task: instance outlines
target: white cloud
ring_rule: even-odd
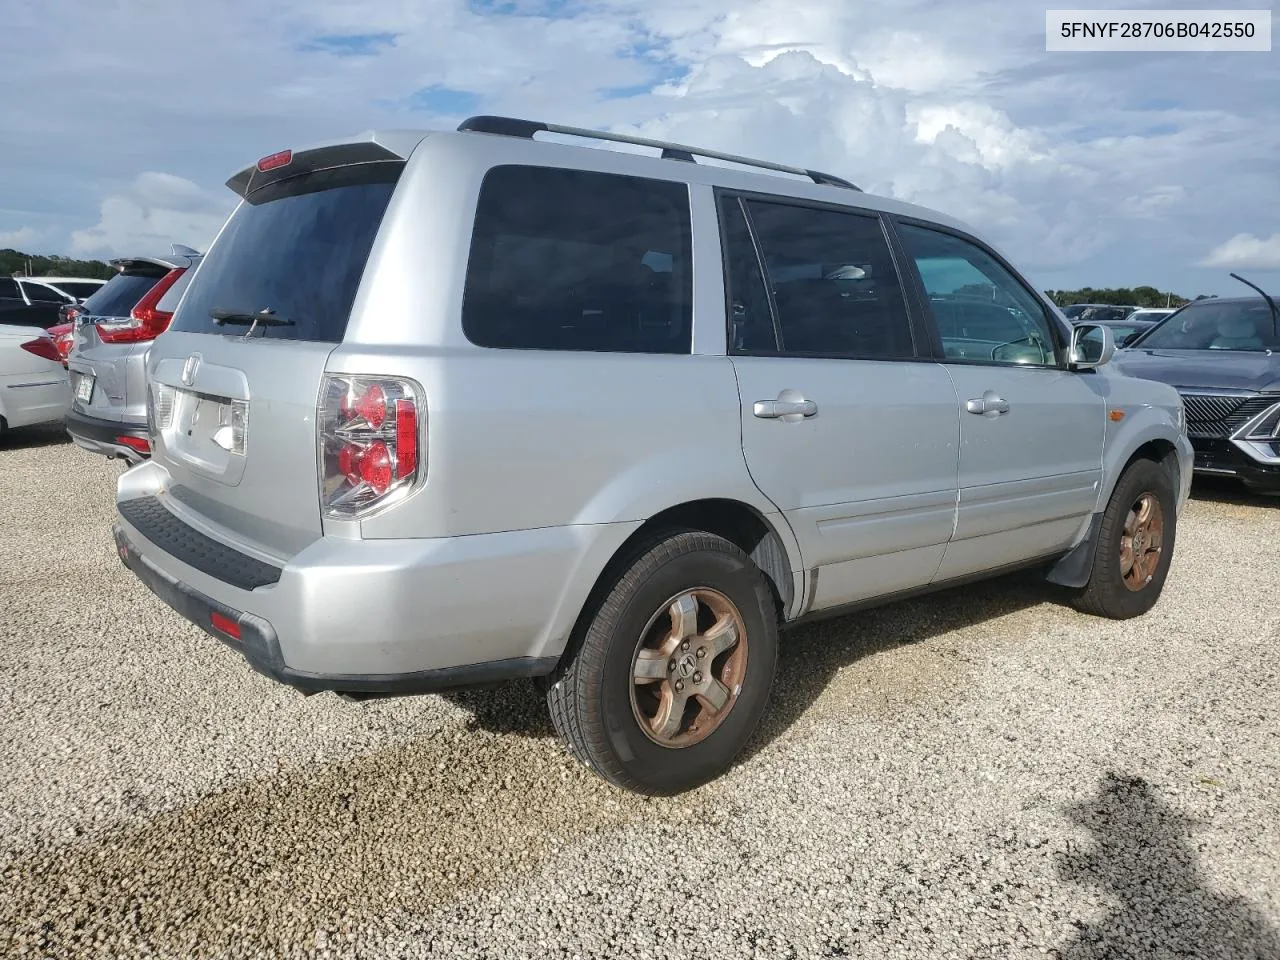
[[[29,226],[24,226],[14,230],[0,232],[0,248],[16,249],[26,252],[30,252],[32,246],[41,239],[42,233]]]
[[[83,256],[142,255],[166,253],[172,243],[181,243],[205,251],[231,209],[232,194],[215,194],[184,178],[161,172],[146,172],[137,176],[131,184],[102,201],[95,226],[71,232],[71,246],[74,253]]]
[[[1212,250],[1202,262],[1202,266],[1225,268],[1270,270],[1280,270],[1280,232],[1264,239],[1247,233],[1240,233]]]

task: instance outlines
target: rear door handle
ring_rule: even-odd
[[[972,414],[993,417],[1008,413],[1010,409],[1010,404],[1002,398],[989,391],[982,397],[967,400],[965,405],[966,411]]]
[[[814,401],[798,396],[796,391],[784,390],[776,400],[756,401],[753,405],[753,413],[755,417],[765,419],[779,419],[785,422],[793,422],[815,416],[818,411],[817,405]]]

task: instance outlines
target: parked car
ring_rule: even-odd
[[[0,440],[10,427],[20,427],[59,421],[68,407],[70,395],[67,374],[52,338],[40,327],[0,324]]]
[[[1127,322],[1135,323],[1140,322],[1153,325],[1175,312],[1178,308],[1171,307],[1167,308],[1140,308],[1131,313],[1126,319]]]
[[[414,693],[520,677],[540,678],[555,725],[574,755],[616,785],[653,794],[681,791],[723,772],[751,734],[769,698],[781,626],[1025,566],[1044,567],[1084,611],[1120,619],[1145,613],[1161,595],[1190,481],[1191,453],[1173,388],[1114,374],[1106,327],[1071,328],[1007,260],[956,220],[920,207],[869,195],[837,177],[688,147],[513,119],[473,118],[451,133],[389,132],[270,155],[227,181],[241,198],[146,363],[152,459],[121,474],[115,535],[120,557],[157,595],[268,676],[301,689],[361,696]],[[541,131],[653,147],[662,157],[538,141]]]
[[[1082,322],[1098,323],[1103,322],[1116,322],[1124,320],[1131,314],[1137,310],[1137,306],[1128,306],[1105,304],[1074,304],[1063,308],[1063,312],[1073,323]]]
[[[30,278],[0,277],[0,323],[36,327],[46,329],[59,322],[59,311],[62,307],[79,303],[81,294],[88,295],[91,287],[103,282],[84,278]]]
[[[119,273],[79,308],[70,308],[74,332],[68,360],[74,398],[65,423],[73,442],[88,451],[136,463],[150,454],[145,407],[145,363],[152,341],[166,329],[201,255],[191,248],[175,245],[172,254],[167,258],[138,257],[110,261]]]
[[[1073,321],[1073,325],[1092,324],[1107,326],[1111,331],[1117,347],[1125,347],[1143,332],[1155,325],[1154,321],[1145,322],[1141,320],[1125,319],[1127,320],[1081,320]]]
[[[1185,305],[1133,343],[1118,364],[1128,374],[1171,384],[1181,393],[1185,405],[1190,439],[1195,450],[1195,470],[1200,473],[1236,477],[1257,492],[1280,493],[1280,343],[1274,331],[1270,306],[1260,297],[1212,298]]]

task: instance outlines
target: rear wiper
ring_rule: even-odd
[[[269,308],[265,308],[256,313],[240,312],[216,309],[210,311],[210,316],[219,327],[226,324],[249,325],[249,330],[245,333],[246,338],[252,335],[257,326],[281,326],[294,325],[296,321],[276,316],[275,311]]]

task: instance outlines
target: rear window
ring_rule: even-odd
[[[132,270],[118,274],[92,294],[84,303],[85,313],[90,316],[113,317],[126,317],[134,307],[166,272],[158,266],[154,271]]]
[[[688,353],[691,348],[691,232],[688,188],[684,184],[611,174],[552,168],[504,166],[489,170],[482,184],[468,266],[462,313],[463,332],[473,343],[484,347],[643,353]]]
[[[213,311],[252,314],[271,309],[276,318],[292,321],[291,325],[258,327],[257,337],[341,343],[369,254],[403,164],[380,163],[293,178],[254,192],[235,212],[195,273],[170,329],[174,331],[243,336],[249,325],[217,325],[212,318]]]

